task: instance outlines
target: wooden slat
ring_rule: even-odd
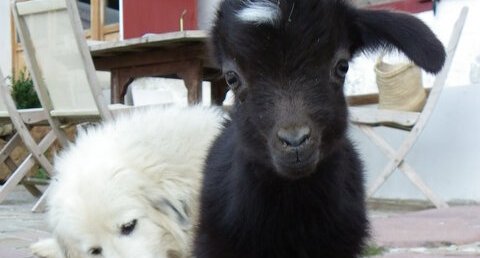
[[[117,23],[113,24],[111,24],[105,25],[103,27],[103,32],[104,36],[106,34],[118,33],[119,31],[119,24]]]
[[[51,114],[52,116],[61,118],[65,118],[68,120],[69,118],[80,117],[78,118],[87,117],[96,118],[99,114],[98,110],[94,109],[86,109],[84,110],[77,110],[73,111],[69,110],[68,111],[56,110],[52,111]],[[133,108],[133,106],[129,106],[121,104],[112,104],[107,106],[110,111],[121,109],[126,109]]]
[[[64,0],[37,0],[33,1],[17,2],[18,15],[23,15],[38,14],[38,13],[54,11],[63,9],[67,8]]]
[[[19,115],[20,115],[24,123],[32,125],[40,124],[44,124],[47,119],[47,115],[44,109],[42,108],[33,108],[31,109],[26,109],[18,110]]]
[[[417,121],[421,113],[416,112],[412,112],[391,110],[384,110],[375,108],[353,107],[349,108],[350,117],[350,121],[355,123],[375,125],[379,125],[387,123],[391,123],[399,125],[406,127],[410,127],[414,125]]]

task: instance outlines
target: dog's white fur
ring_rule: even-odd
[[[223,120],[219,111],[200,107],[186,108],[168,107],[170,108],[153,108],[135,112],[80,133],[75,143],[57,157],[55,161],[56,175],[52,182],[48,198],[48,210],[47,216],[54,238],[40,241],[30,246],[36,256],[52,258],[103,257],[119,258],[188,257],[198,207],[198,195],[204,161],[211,143],[219,132]],[[138,223],[130,235],[121,235],[121,226],[136,219]],[[101,255],[88,254],[94,248],[102,248]]]

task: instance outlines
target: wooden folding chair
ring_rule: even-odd
[[[123,111],[129,108],[120,104],[108,105],[102,89],[109,88],[109,81],[100,81],[96,71],[83,32],[76,2],[68,0],[46,0],[24,1],[20,0],[12,2],[11,8],[18,33],[24,49],[26,64],[34,83],[35,89],[45,113],[48,123],[52,128],[53,134],[62,146],[68,145],[69,141],[63,129],[66,124],[77,124],[87,122],[95,122],[105,119],[112,119],[114,111]],[[37,204],[38,208],[44,203],[45,193]],[[101,82],[105,84],[103,88]]]
[[[14,126],[16,132],[14,134],[0,152],[0,164],[4,163],[11,173],[4,184],[0,187],[0,203],[4,200],[8,193],[12,191],[16,185],[23,181],[26,174],[38,163],[48,174],[53,175],[53,166],[44,154],[54,142],[56,138],[53,130],[49,131],[38,144],[31,135],[29,129],[34,125],[42,124],[45,125],[47,116],[45,110],[39,108],[31,109],[17,110],[14,102],[10,94],[9,88],[6,84],[2,71],[0,69],[0,121],[7,122],[11,122]],[[18,166],[12,159],[11,156],[12,151],[18,146],[23,144],[29,153],[25,159],[21,161]],[[35,196],[40,197],[43,193],[34,185],[24,182],[23,184],[27,189],[31,193]],[[40,211],[43,207],[43,203],[39,200],[31,211]]]
[[[37,0],[33,1],[12,1],[12,10],[17,30],[24,48],[27,66],[32,78],[42,106],[49,114],[48,120],[57,135],[61,144],[66,145],[68,140],[60,126],[67,122],[80,122],[97,121],[101,119],[111,119],[113,106],[109,107],[103,95],[102,90],[84,35],[77,7],[76,1],[62,0]]]
[[[430,189],[418,175],[414,169],[405,161],[405,158],[421,134],[431,115],[434,109],[445,83],[458,42],[463,28],[468,11],[468,8],[464,7],[461,12],[456,22],[448,44],[446,61],[444,67],[436,77],[433,85],[427,99],[426,103],[421,112],[410,112],[361,107],[350,107],[350,120],[355,125],[376,145],[385,153],[389,160],[388,164],[384,168],[379,177],[375,180],[368,190],[367,195],[370,197],[381,187],[397,168],[404,173],[415,186],[438,208],[448,207],[448,204]],[[397,151],[392,147],[379,135],[372,128],[377,126],[384,126],[409,132],[400,146]]]
[[[110,89],[110,79],[105,80],[105,72],[96,72],[85,38],[76,1],[66,0],[37,0],[33,1],[13,0],[11,7],[17,30],[24,49],[26,64],[34,83],[35,89],[47,116],[48,123],[51,127],[60,145],[67,146],[69,141],[62,128],[66,125],[72,125],[87,122],[95,122],[113,119],[116,114],[131,111],[137,108],[120,104],[108,105],[108,98],[103,95],[103,89]],[[38,202],[42,204],[46,195],[44,194]]]

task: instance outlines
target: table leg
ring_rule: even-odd
[[[124,103],[124,99],[123,99],[126,92],[128,86],[131,82],[133,79],[128,76],[126,76],[119,70],[112,70],[111,73],[111,103],[113,104],[120,103]]]
[[[120,90],[119,88],[120,74],[117,70],[112,70],[111,73],[111,102],[112,104],[121,103]]]
[[[202,62],[197,62],[199,63],[189,65],[185,67],[184,71],[178,73],[178,76],[183,79],[188,92],[188,102],[191,106],[191,104],[197,104],[202,102]]]
[[[214,80],[211,81],[211,94],[212,104],[222,106],[223,102],[225,99],[228,88],[224,78],[222,76],[220,79]]]

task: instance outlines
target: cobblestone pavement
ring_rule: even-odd
[[[475,258],[480,258],[480,206],[460,206],[441,210],[433,209],[418,211],[397,211],[371,210],[370,214],[372,226],[372,242],[384,250],[382,255],[375,256],[375,258]],[[47,227],[44,221],[44,213],[34,213],[30,211],[36,199],[28,194],[23,188],[19,187],[0,205],[0,258],[32,258],[28,246],[39,239],[48,237]]]

